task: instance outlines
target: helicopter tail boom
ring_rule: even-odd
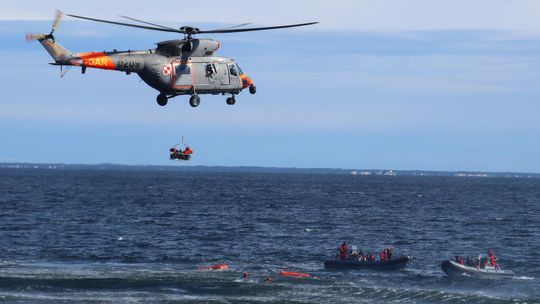
[[[87,53],[78,53],[75,59],[71,61],[72,65],[84,67],[95,68],[109,70],[117,70],[117,66],[114,63],[110,56],[109,56],[104,52],[91,52]]]
[[[43,39],[39,39],[39,41],[42,45],[55,61],[56,63],[69,65],[69,61],[74,57],[73,53],[72,53],[59,44],[50,39],[44,38]]]

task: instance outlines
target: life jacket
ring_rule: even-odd
[[[495,254],[494,256],[493,254],[489,256],[491,266],[496,266],[496,259]]]
[[[386,255],[385,251],[382,251],[380,254],[380,260],[382,261],[386,261]]]

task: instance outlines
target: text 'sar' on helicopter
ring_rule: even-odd
[[[208,30],[202,30],[196,27],[184,26],[177,29],[124,16],[123,17],[141,24],[135,24],[104,20],[67,14],[75,18],[158,31],[179,33],[184,35],[183,39],[170,40],[157,43],[157,48],[148,50],[72,53],[57,43],[53,34],[58,27],[63,14],[58,9],[50,34],[27,34],[27,41],[38,40],[52,57],[56,61],[51,65],[68,66],[80,66],[83,75],[87,68],[93,68],[122,71],[128,74],[137,73],[144,82],[160,92],[157,98],[157,103],[162,106],[166,105],[169,99],[179,95],[191,95],[190,106],[197,107],[200,103],[200,94],[231,95],[227,99],[227,104],[232,105],[236,103],[235,96],[248,87],[251,94],[256,94],[256,88],[253,82],[240,68],[233,59],[221,57],[214,55],[220,46],[220,42],[210,39],[197,39],[193,37],[197,34],[213,34],[243,32],[278,29],[312,25],[318,22],[266,27],[243,28],[246,24],[224,29]]]

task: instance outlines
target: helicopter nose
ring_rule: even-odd
[[[242,74],[240,77],[242,81],[243,88],[247,88],[253,86],[254,83],[252,79],[245,74]]]

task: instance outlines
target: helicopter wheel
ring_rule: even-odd
[[[230,97],[226,99],[226,103],[229,105],[233,105],[237,102],[236,101],[235,97]]]
[[[167,105],[168,101],[168,99],[166,95],[164,94],[159,94],[156,99],[156,100],[158,104],[158,105],[163,106]]]
[[[250,94],[256,94],[256,87],[257,86],[253,85],[249,87],[249,90]]]
[[[192,107],[196,107],[200,105],[200,97],[197,95],[192,95],[189,102]]]

